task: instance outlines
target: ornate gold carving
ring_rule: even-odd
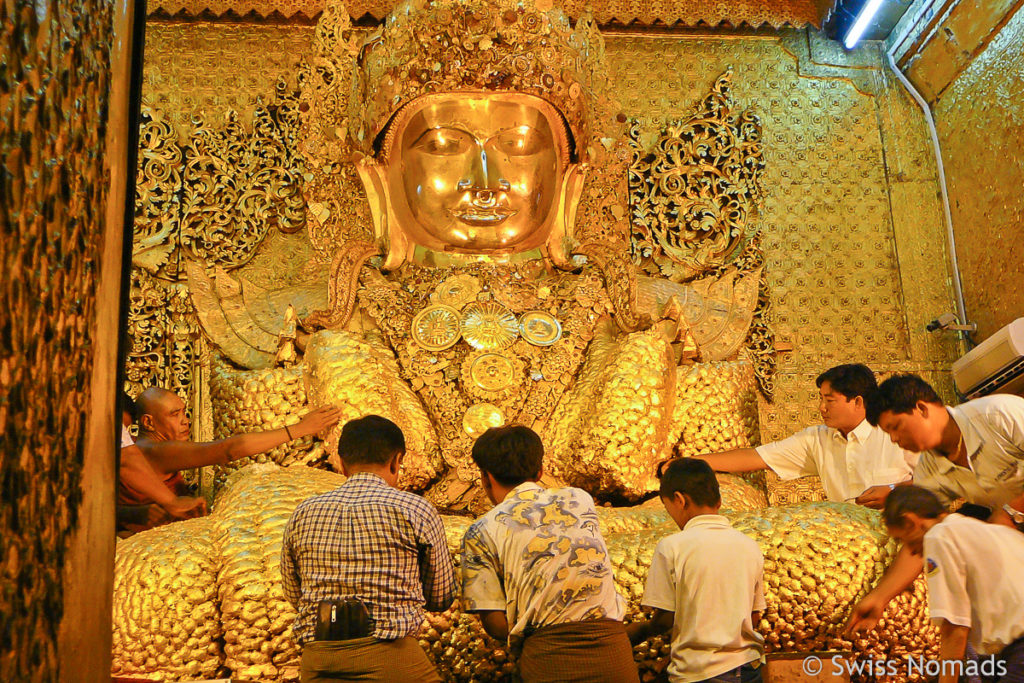
[[[764,192],[760,179],[764,168],[760,121],[751,111],[734,114],[730,89],[731,69],[717,79],[711,92],[686,120],[670,125],[651,150],[644,149],[639,142],[639,127],[635,122],[630,128],[633,156],[629,177],[634,259],[641,264],[651,264],[666,277],[678,282],[685,281],[728,263],[737,256],[753,233],[752,221]]]
[[[136,176],[136,194],[132,260],[134,264],[157,276],[169,279],[177,279],[179,272],[180,253],[176,247],[179,224],[184,152],[166,115],[144,107],[141,113],[138,166]]]
[[[132,272],[131,288],[129,300],[129,335],[133,342],[126,361],[126,389],[133,397],[148,387],[157,386],[177,393],[184,401],[188,412],[192,414],[195,386],[195,366],[201,355],[199,323],[186,285],[156,279],[143,270],[135,267]]]
[[[519,327],[521,336],[530,343],[537,346],[549,346],[562,338],[562,328],[560,322],[552,315],[544,311],[528,311],[520,316]]]
[[[475,439],[490,428],[503,426],[505,422],[501,410],[495,405],[488,403],[478,403],[469,407],[463,417],[463,429],[468,436]]]
[[[464,274],[453,276],[443,281],[431,295],[431,301],[460,310],[468,303],[475,300],[481,289],[479,281],[473,276]]]
[[[462,365],[462,383],[467,393],[475,398],[487,401],[495,401],[506,398],[516,390],[523,381],[525,373],[525,363],[519,358],[508,353],[489,351],[476,351],[468,355]]]
[[[229,114],[223,127],[211,128],[202,120],[196,120],[183,176],[182,212],[179,238],[181,248],[188,257],[234,269],[249,261],[269,229],[275,226],[287,233],[302,229],[305,221],[305,202],[296,182],[293,140],[297,127],[297,112],[294,101],[281,96],[274,112],[264,108],[256,110],[251,134],[242,127],[234,113]]]
[[[232,269],[250,261],[271,226],[287,233],[302,229],[305,223],[305,203],[297,181],[301,170],[294,152],[297,123],[297,104],[295,98],[284,93],[283,83],[278,83],[276,105],[256,108],[251,133],[239,123],[236,112],[228,112],[223,126],[211,127],[194,115],[186,143],[179,143],[166,116],[144,107],[141,130],[133,262],[161,278],[184,279],[183,260],[191,259]]]
[[[546,10],[511,0],[472,0],[399,5],[374,40],[363,46],[356,71],[358,97],[350,102],[349,123],[353,142],[370,155],[375,138],[398,110],[419,96],[430,93],[509,91],[537,96],[553,104],[567,120],[577,141],[586,142],[591,136],[591,119],[597,99],[606,98],[603,59],[603,42],[592,19],[584,14],[573,27],[561,10],[547,5]]]
[[[315,312],[302,321],[302,326],[308,330],[323,328],[341,328],[347,324],[354,310],[359,273],[364,263],[380,251],[373,243],[353,241],[336,250],[331,269],[331,276],[328,287],[328,309]]]
[[[503,349],[514,343],[518,336],[519,331],[515,316],[502,306],[494,303],[481,302],[469,305],[462,312],[462,330],[463,338],[475,349],[482,350]]]
[[[424,309],[413,319],[411,327],[411,335],[414,341],[425,349],[432,351],[439,351],[449,348],[458,342],[462,335],[461,316],[456,308],[445,305],[435,305]]]
[[[706,0],[657,0],[641,3],[631,0],[567,0],[560,6],[572,17],[578,17],[584,10],[593,12],[600,24],[644,25],[649,26],[715,27],[722,25],[759,27],[767,25],[778,29],[787,26],[797,28],[820,27],[821,17],[818,4],[812,0],[735,0],[710,2]],[[275,13],[294,20],[302,17],[312,20],[329,4],[323,0],[152,0],[147,6],[149,14],[175,16],[180,14],[195,17],[211,14],[218,17],[230,13],[243,16],[251,12],[266,19]],[[368,15],[377,20],[383,20],[397,4],[394,0],[346,0],[348,14],[356,19]]]

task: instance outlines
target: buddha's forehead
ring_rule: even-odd
[[[429,94],[418,98],[398,112],[388,129],[384,149],[401,139],[407,140],[423,131],[438,128],[460,128],[476,135],[489,136],[510,128],[526,126],[551,135],[554,144],[562,154],[568,154],[569,139],[567,127],[562,116],[550,103],[538,97],[520,93],[479,93],[454,92]]]
[[[461,95],[450,94],[427,99],[409,117],[407,127],[421,125],[428,128],[445,127],[464,127],[468,129],[494,130],[512,126],[528,126],[536,128],[552,128],[548,121],[548,113],[541,108],[547,104],[542,100],[528,96],[490,95]]]

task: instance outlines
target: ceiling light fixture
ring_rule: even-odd
[[[870,23],[877,13],[882,4],[883,0],[869,0],[863,7],[854,24],[844,39],[844,44],[847,49],[852,49],[858,42]]]

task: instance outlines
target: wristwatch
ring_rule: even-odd
[[[1019,526],[1024,525],[1024,512],[1018,510],[1014,508],[1007,503],[1003,505],[1003,510],[1008,514],[1015,524]]]

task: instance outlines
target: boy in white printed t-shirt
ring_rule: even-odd
[[[959,672],[969,676],[979,675],[985,682],[1018,683],[1024,680],[1024,582],[1024,535],[1012,528],[998,524],[991,524],[958,514],[949,514],[934,492],[917,486],[899,487],[886,501],[883,516],[889,534],[914,551],[923,553],[928,586],[930,615],[940,629],[940,659],[944,661],[938,683],[956,683]],[[977,661],[963,661],[968,640],[980,656]]]
[[[718,514],[721,503],[719,485],[711,467],[703,460],[685,458],[670,462],[661,477],[660,498],[681,531],[661,540],[654,551],[642,603],[654,609],[650,621],[631,624],[627,630],[634,645],[672,628],[672,639],[668,675],[670,683],[693,683],[699,681],[719,683],[753,683],[762,681],[763,637],[754,629],[765,606],[763,591],[763,554],[755,541],[732,527],[726,518]]]

